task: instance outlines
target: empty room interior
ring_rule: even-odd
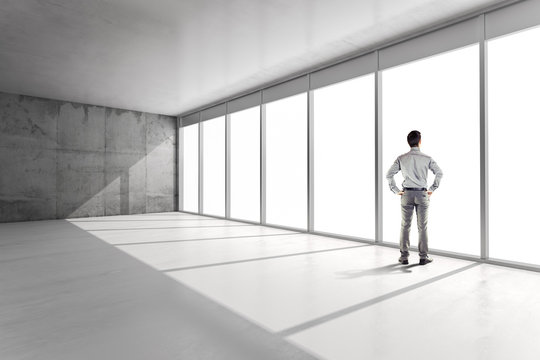
[[[537,360],[540,352],[540,280],[539,193],[535,184],[540,176],[538,141],[540,130],[540,0],[153,0],[1,0],[0,5],[0,360],[346,359]]]

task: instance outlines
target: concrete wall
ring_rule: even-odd
[[[176,210],[177,199],[176,176],[176,118],[167,116],[8,94],[0,92],[0,222],[141,213],[171,211]]]

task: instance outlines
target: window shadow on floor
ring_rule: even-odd
[[[186,229],[186,228],[190,229],[207,228],[216,228],[239,227],[247,227],[251,226],[252,227],[258,225],[244,224],[235,225],[226,225],[204,226],[179,226],[163,227],[129,228],[114,228],[110,229],[106,228],[102,229],[91,229],[85,230],[90,232],[111,231],[130,231],[151,230],[156,230],[179,229]]]
[[[369,269],[352,270],[337,272],[338,278],[345,279],[351,279],[358,278],[366,276],[373,276],[388,275],[401,274],[412,273],[412,268],[419,266],[419,264],[413,264],[405,265],[398,264],[391,264],[375,268]]]
[[[422,287],[455,275],[480,265],[482,263],[473,263],[457,269],[411,285],[388,293],[348,307],[306,322],[281,331],[276,333],[284,337],[290,336],[313,327],[341,317],[379,303]]]
[[[253,238],[256,242],[260,237],[280,236],[305,235],[302,233],[279,233],[275,234],[271,234],[251,235],[245,235],[226,237],[197,238],[193,239],[181,239],[165,240],[161,240],[141,242],[116,243],[113,245],[118,246],[144,245],[167,243],[171,243],[194,242],[205,241],[228,240],[233,240],[247,238]]]
[[[355,248],[366,247],[371,245],[366,244],[364,245],[357,245],[345,247],[326,249],[316,250],[304,252],[283,254],[279,255],[263,257],[238,260],[225,262],[206,264],[184,267],[165,269],[160,271],[167,272],[172,272],[190,270],[203,268],[224,266],[229,265],[242,263],[253,262],[283,258],[316,254],[320,253],[324,253],[347,250]]]

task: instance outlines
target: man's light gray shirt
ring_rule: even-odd
[[[421,152],[419,148],[415,146],[407,153],[400,155],[395,161],[388,171],[386,177],[389,183],[390,189],[396,194],[401,191],[396,185],[394,178],[394,175],[398,173],[401,169],[404,180],[402,184],[403,187],[412,188],[427,188],[427,183],[428,169],[434,173],[435,177],[434,182],[428,190],[432,191],[436,190],[439,186],[440,181],[443,175],[442,171],[434,160],[429,156]]]

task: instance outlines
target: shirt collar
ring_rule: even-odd
[[[411,151],[420,151],[419,147],[415,146],[416,147],[411,147]]]

